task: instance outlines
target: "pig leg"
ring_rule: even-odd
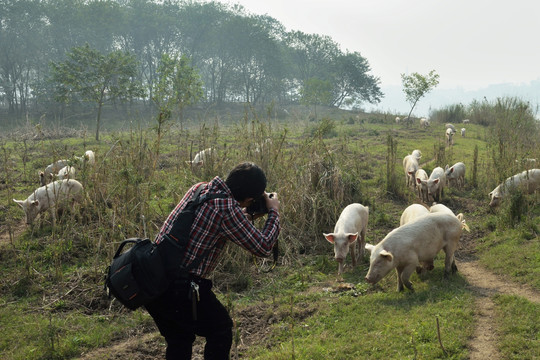
[[[399,289],[397,290],[402,291],[403,289],[403,285],[405,285],[411,292],[415,292],[414,291],[412,284],[409,280],[411,275],[415,270],[416,269],[416,265],[412,264],[413,265],[409,265],[402,269],[401,274],[401,284],[402,282],[401,290]]]
[[[359,246],[359,257],[360,261],[362,261],[364,257],[365,251],[365,244],[366,246],[365,238],[366,230],[365,228],[361,231],[360,236],[360,241],[361,239]]]
[[[455,258],[454,261],[452,263],[452,273],[454,273],[458,271],[456,263],[455,262]]]
[[[350,249],[352,260],[352,267],[355,268],[357,264],[357,251],[358,243],[356,240],[354,243],[350,245]]]
[[[404,286],[408,288],[411,292],[415,292],[414,291],[412,284],[409,280],[409,279],[411,275],[415,270],[416,269],[416,265],[409,265],[401,269],[400,267],[396,268],[397,276],[398,280],[398,284],[397,288],[398,292],[400,292],[404,290]]]
[[[449,250],[446,251],[445,262],[445,266],[444,277],[447,278],[451,273],[455,273],[457,270],[457,266],[455,265],[454,254],[453,248],[451,251]]]
[[[402,269],[398,268],[396,268],[397,280],[397,291],[399,292],[403,291],[403,284],[401,279],[401,275]]]

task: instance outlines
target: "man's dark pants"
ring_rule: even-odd
[[[206,337],[206,342],[204,353],[205,360],[228,360],[232,341],[232,321],[226,309],[219,301],[211,290],[212,284],[210,280],[198,279],[194,281],[199,285],[199,300],[196,304],[196,320],[194,319],[192,309],[193,305],[191,293],[192,294],[191,280],[180,280],[175,282],[165,294],[146,306],[146,308],[154,320],[161,333],[167,341],[166,360],[187,360],[191,359],[193,343],[196,335]]]

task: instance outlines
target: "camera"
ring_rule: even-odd
[[[269,211],[266,205],[266,201],[264,195],[261,196],[257,198],[256,198],[252,201],[251,205],[246,208],[246,212],[251,215],[265,214]],[[269,197],[272,198],[274,194],[269,194]]]

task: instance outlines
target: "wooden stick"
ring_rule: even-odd
[[[438,316],[436,316],[437,330],[438,340],[441,348],[446,357],[448,356],[448,355],[442,343],[440,333],[440,329]]]

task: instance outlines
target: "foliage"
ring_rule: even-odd
[[[206,105],[212,106],[230,103],[270,104],[274,101],[280,105],[298,103],[300,90],[307,80],[316,77],[331,84],[332,98],[324,103],[332,106],[357,105],[362,102],[379,102],[381,95],[378,78],[372,74],[367,60],[358,53],[343,52],[335,41],[328,36],[286,30],[283,24],[268,15],[255,15],[238,5],[231,5],[218,2],[137,0],[133,1],[72,1],[64,0],[44,1],[0,1],[0,22],[3,26],[0,41],[0,71],[0,94],[10,116],[0,118],[1,123],[15,122],[28,113],[29,118],[42,116],[39,122],[50,123],[55,120],[65,124],[68,118],[87,121],[87,104],[73,102],[66,108],[50,95],[51,85],[46,81],[51,75],[50,62],[59,64],[65,61],[65,55],[88,44],[97,54],[131,54],[136,61],[136,70],[131,80],[149,90],[147,95],[124,105],[125,113],[153,113],[152,91],[160,80],[158,72],[162,54],[168,54],[173,58],[182,55],[191,60],[191,65],[199,75],[202,83]],[[98,98],[94,103],[99,106]]]
[[[183,113],[184,109],[200,100],[203,96],[202,84],[199,76],[196,70],[191,66],[190,61],[186,56],[182,56],[178,59],[172,58],[167,54],[163,54],[161,60],[158,70],[158,79],[152,92],[153,96],[152,99],[159,111],[158,126],[158,137],[160,137],[163,122],[169,118],[172,111],[177,110],[179,114],[181,126],[183,121]]]
[[[467,118],[468,114],[467,110],[465,106],[461,104],[452,104],[440,109],[434,110],[430,115],[430,121],[438,123],[450,123],[457,124],[462,123],[462,120]],[[475,120],[472,120],[476,124],[480,123]]]
[[[489,136],[488,140],[490,145],[493,164],[498,180],[501,181],[518,172],[518,169],[522,170],[521,160],[527,158],[536,158],[540,147],[540,140],[538,137],[538,122],[534,115],[534,111],[530,103],[521,100],[517,98],[499,98],[492,106],[493,121],[492,125],[489,129]]]
[[[329,81],[325,81],[317,78],[313,78],[306,80],[300,93],[301,95],[301,103],[308,105],[312,105],[314,109],[315,114],[315,118],[317,117],[316,112],[316,105],[329,105],[332,96],[331,91],[331,85]]]
[[[358,53],[354,52],[339,55],[335,61],[333,76],[333,99],[332,104],[339,107],[343,104],[354,107],[358,107],[361,103],[366,102],[374,104],[379,102],[383,95],[379,87],[380,79],[369,74],[370,68],[367,60]]]
[[[104,103],[116,100],[130,100],[144,95],[142,89],[136,80],[136,60],[134,56],[120,51],[115,51],[105,55],[87,45],[74,48],[66,54],[67,58],[64,62],[51,62],[51,80],[55,85],[56,99],[61,102],[68,103],[79,97],[83,101],[87,101],[95,104],[97,108],[96,129],[96,140],[99,140],[101,113]]]
[[[492,124],[494,119],[494,113],[493,115],[494,110],[492,104],[485,99],[482,101],[474,100],[468,107],[468,118],[474,123],[482,125],[487,126]]]
[[[411,73],[410,75],[402,74],[401,75],[403,90],[406,96],[406,100],[411,104],[411,110],[410,110],[407,118],[410,123],[410,117],[413,110],[417,102],[439,84],[439,75],[434,71],[436,70],[432,70],[426,75],[422,75],[418,73]]]

